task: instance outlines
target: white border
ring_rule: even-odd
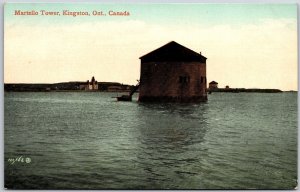
[[[0,72],[1,78],[0,91],[1,93],[0,98],[1,102],[0,119],[1,139],[2,143],[0,149],[0,159],[1,164],[0,171],[1,171],[0,178],[0,191],[4,191],[4,174],[4,26],[3,28],[4,20],[4,4],[7,3],[79,3],[77,4],[84,3],[134,3],[132,4],[139,3],[236,3],[240,4],[245,3],[280,3],[286,4],[289,3],[293,3],[297,4],[298,9],[297,10],[297,20],[298,26],[297,24],[298,34],[298,68],[297,72],[298,76],[298,91],[300,91],[299,86],[299,40],[299,8],[300,0],[111,0],[87,0],[89,1],[83,0],[63,0],[65,1],[57,0],[11,0],[0,0],[1,9],[0,10],[0,19],[1,47],[0,61],[1,63]],[[299,182],[299,150],[299,130],[298,133],[298,187],[295,191],[300,191]],[[300,123],[299,119],[300,119],[299,111],[300,113],[299,103],[298,106],[298,129],[299,127]],[[17,190],[20,191],[38,191],[36,190]],[[81,190],[84,191],[100,191],[98,190]],[[300,99],[299,93],[298,95],[298,104]],[[54,190],[42,190],[45,191],[56,191]],[[204,191],[215,191],[213,190],[201,190]],[[74,190],[63,190],[66,191],[76,191]],[[227,190],[217,190],[220,191],[229,191]],[[237,191],[245,191],[243,190],[234,190]],[[110,191],[108,190],[100,190],[103,191]],[[250,190],[253,191],[260,191],[258,190]],[[275,191],[275,190],[269,190],[267,191]],[[190,191],[196,191],[194,190],[187,190]],[[135,191],[141,191],[140,189]],[[276,190],[277,192],[282,190]],[[120,191],[119,189],[115,191]],[[148,189],[144,191],[149,191]],[[160,191],[159,189],[155,191]]]

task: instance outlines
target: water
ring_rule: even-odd
[[[55,92],[41,93],[18,93],[6,92],[5,97],[5,116],[4,120],[5,134],[5,184],[6,188],[23,189],[293,189],[297,184],[297,94],[293,93],[214,93],[210,95],[208,103],[194,104],[146,104],[138,103],[135,95],[134,102],[117,102],[112,98],[116,93]],[[21,155],[24,161],[19,160],[12,164],[8,159],[20,157]],[[25,158],[30,158],[30,162]]]

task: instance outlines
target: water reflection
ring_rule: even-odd
[[[201,162],[203,157],[207,156],[207,148],[201,143],[205,142],[205,135],[208,129],[207,125],[206,114],[208,106],[204,103],[198,104],[181,104],[175,103],[154,104],[140,103],[137,111],[137,115],[141,123],[137,129],[139,132],[138,136],[141,146],[138,147],[137,158],[140,168],[142,168],[144,172],[144,177],[151,183],[150,188],[175,188],[185,177],[194,177],[194,179],[199,181],[196,177],[200,176],[202,163]],[[170,182],[165,178],[170,178]]]
[[[192,143],[191,142],[195,141],[199,143],[203,141],[205,134],[207,130],[207,113],[208,105],[204,104],[195,104],[191,105],[185,104],[169,104],[171,103],[163,104],[143,104],[139,104],[137,111],[138,118],[143,122],[139,129],[141,133],[141,138],[146,141],[149,140],[153,140],[157,139],[161,143],[165,142],[165,144],[174,143],[182,143],[184,147]]]

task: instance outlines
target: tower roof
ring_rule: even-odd
[[[200,54],[196,52],[181,45],[174,41],[171,41],[163,46],[141,57],[140,56],[141,62],[156,62],[175,61],[180,61],[178,62],[185,61],[191,62],[194,61],[204,63],[206,63],[207,58]]]

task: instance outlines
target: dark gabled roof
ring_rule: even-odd
[[[179,44],[174,41],[171,41],[165,45],[141,57],[140,58],[142,63],[145,62],[158,62],[173,61],[177,61],[181,62],[182,61],[186,61],[190,62],[194,61],[198,62],[205,63],[207,58],[198,53]]]
[[[213,81],[208,84],[219,84],[217,82]]]

